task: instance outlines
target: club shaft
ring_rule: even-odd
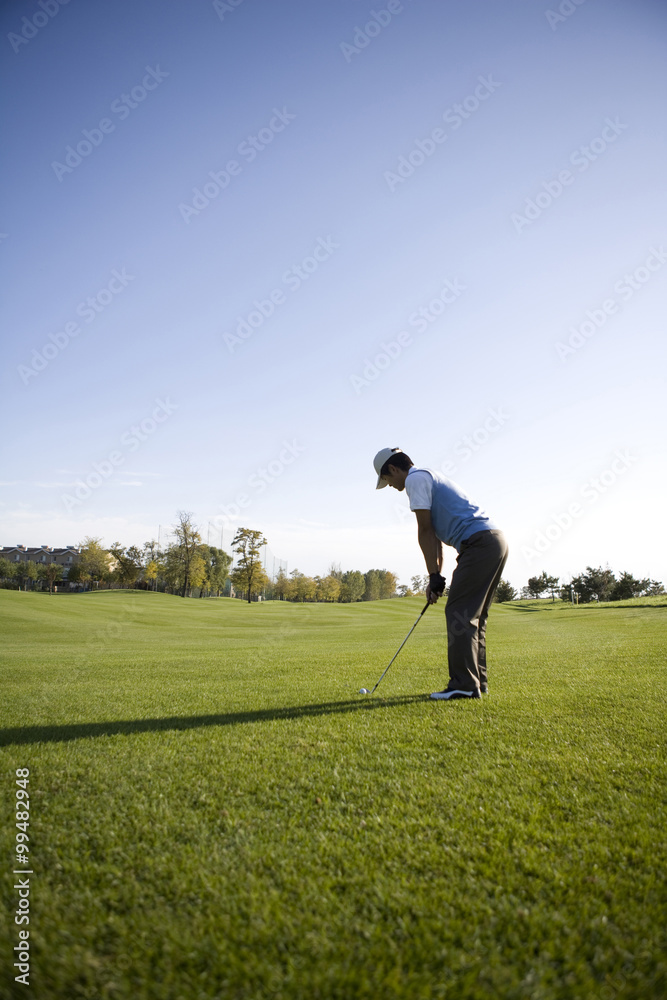
[[[376,689],[389,669],[414,630],[428,607],[430,602],[427,602],[417,619],[394,655],[392,659],[372,690],[371,694],[375,692]]]

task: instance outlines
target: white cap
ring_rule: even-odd
[[[374,467],[378,477],[376,489],[384,488],[387,484],[386,482],[382,480],[380,475],[382,467],[390,457],[394,454],[401,452],[401,448],[389,448],[387,447],[380,450],[376,455],[373,461]]]

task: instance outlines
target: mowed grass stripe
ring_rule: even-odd
[[[8,776],[19,766],[31,766],[31,834],[36,870],[33,903],[35,997],[174,998],[207,997],[541,997],[656,997],[664,993],[664,808],[665,612],[660,607],[493,609],[489,630],[491,696],[474,704],[434,705],[423,696],[445,683],[443,607],[430,608],[372,700],[355,693],[377,679],[424,605],[415,599],[349,606],[247,605],[230,601],[185,601],[165,595],[109,593],[61,597],[0,592],[0,608],[8,642],[3,649],[2,751]],[[7,956],[15,942],[15,927],[8,921],[0,945]],[[5,857],[11,857],[12,828],[3,826]],[[10,882],[5,880],[6,914],[13,908]]]

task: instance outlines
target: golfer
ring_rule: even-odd
[[[384,448],[374,457],[374,467],[378,476],[377,489],[387,486],[406,492],[417,519],[419,545],[424,556],[429,577],[426,595],[429,603],[434,603],[443,595],[446,581],[441,574],[443,556],[442,543],[453,546],[458,552],[457,564],[452,576],[445,612],[447,625],[449,682],[445,690],[430,695],[435,700],[476,699],[488,691],[486,655],[486,628],[489,609],[507,559],[508,549],[504,535],[482,509],[472,503],[455,483],[431,469],[415,467],[410,457],[398,448]]]

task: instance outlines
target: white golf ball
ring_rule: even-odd
[[[369,692],[369,690],[365,688],[361,688],[359,692],[359,693],[364,694],[368,694]]]

